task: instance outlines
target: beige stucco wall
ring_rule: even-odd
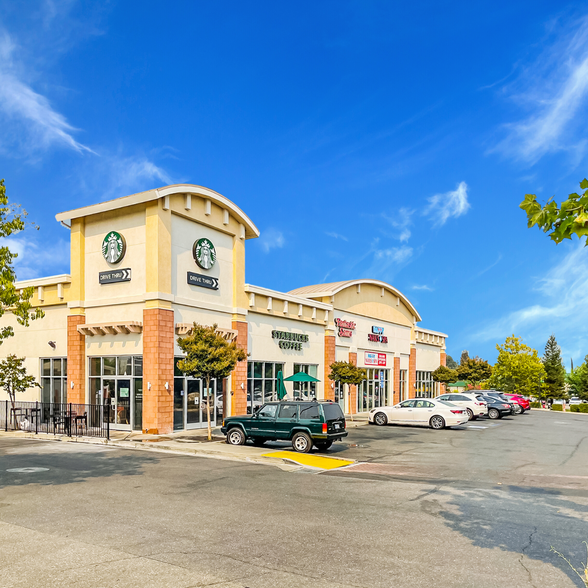
[[[16,318],[12,313],[6,312],[2,318],[2,325],[14,327],[15,336],[5,340],[0,347],[0,356],[3,358],[10,354],[14,354],[20,357],[26,357],[25,366],[28,373],[36,378],[39,383],[40,371],[40,358],[54,358],[67,357],[67,319],[68,311],[65,305],[44,308],[45,317],[31,322],[29,327],[25,328],[17,323]],[[40,388],[31,388],[26,392],[17,396],[16,401],[36,401],[41,399]],[[8,395],[0,390],[0,400],[8,400]],[[48,341],[55,341],[56,345],[55,351],[49,346]]]
[[[192,324],[196,322],[201,325],[210,326],[216,323],[219,328],[228,329],[232,329],[232,318],[230,313],[224,312],[217,312],[209,310],[174,304],[174,318],[175,324],[182,323]],[[177,344],[177,336],[176,334],[175,339],[174,353],[177,355],[183,355]]]
[[[422,344],[417,342],[416,345],[417,367],[417,371],[434,371],[440,364],[440,358],[441,348],[436,346]]]

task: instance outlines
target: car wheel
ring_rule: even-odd
[[[387,421],[387,416],[383,413],[382,412],[378,412],[374,417],[374,421],[376,425],[382,426],[387,424],[388,420]]]
[[[294,435],[292,441],[292,445],[294,450],[301,453],[307,453],[311,451],[313,443],[309,435],[303,432],[299,432]]]
[[[472,410],[469,408],[467,408],[468,418],[468,420],[472,420],[474,419],[474,415]]]
[[[332,446],[333,442],[334,441],[327,441],[325,442],[319,442],[315,443],[316,446],[319,451],[326,451]]]
[[[514,410],[514,414],[522,414],[523,412],[523,410],[521,406],[517,404],[516,403]]]
[[[490,419],[499,419],[500,417],[500,413],[497,409],[493,408],[490,408],[488,412],[488,415]]]
[[[445,421],[442,416],[436,415],[431,418],[430,423],[430,427],[434,429],[443,429],[445,426]]]
[[[229,430],[227,434],[226,443],[233,445],[244,445],[246,438],[244,433],[239,427],[234,427]]]

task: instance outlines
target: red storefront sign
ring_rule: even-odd
[[[386,354],[384,353],[365,352],[364,361],[365,365],[386,366]]]
[[[348,338],[352,337],[353,333],[356,327],[356,323],[352,321],[348,321],[337,318],[334,321],[336,326],[338,327],[338,336]]]

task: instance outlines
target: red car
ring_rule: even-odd
[[[519,411],[515,409],[515,414],[523,414],[526,410],[530,410],[530,402],[526,399],[519,395],[515,394],[505,394],[503,395],[513,402],[519,405],[521,410]]]

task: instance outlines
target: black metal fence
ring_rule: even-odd
[[[111,406],[66,403],[16,402],[5,401],[0,403],[0,429],[5,431],[18,430],[36,433],[58,434],[70,436],[79,436],[100,437],[110,439]]]

